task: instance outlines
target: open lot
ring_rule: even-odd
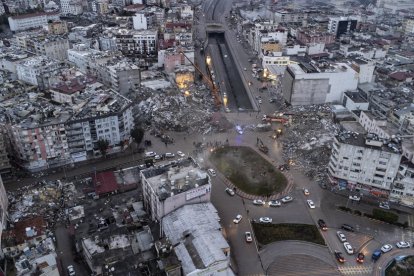
[[[220,172],[237,187],[246,193],[261,196],[268,196],[283,191],[287,185],[287,180],[283,174],[273,167],[273,165],[263,158],[251,148],[247,147],[223,147],[217,149],[211,154],[210,159]]]
[[[261,245],[265,245],[274,242],[286,240],[298,240],[310,242],[322,245],[325,245],[325,242],[318,229],[315,225],[299,224],[265,224],[253,223],[252,225],[254,230],[255,236],[260,246]]]

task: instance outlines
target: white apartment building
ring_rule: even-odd
[[[386,120],[386,118],[379,117],[370,111],[366,110],[362,111],[359,118],[359,122],[368,133],[372,133],[376,135],[380,138],[390,139],[393,135],[398,132],[398,129],[394,127],[391,123]]]
[[[16,42],[18,46],[32,53],[49,57],[50,58],[60,60],[67,60],[67,51],[69,48],[69,40],[66,38],[58,36],[47,35],[40,33],[37,35],[24,34],[22,35],[16,35]]]
[[[407,206],[414,207],[414,168],[413,163],[405,159],[402,160],[406,161],[401,163],[395,181],[394,181],[390,195],[390,201],[399,202],[399,203]]]
[[[344,92],[356,90],[358,85],[358,74],[347,64],[343,63],[325,64],[327,63],[319,64],[315,62],[308,63],[292,64],[288,65],[282,80],[282,90],[285,101],[286,101],[292,105],[304,105],[330,103],[337,102],[341,102],[343,97]]]
[[[414,19],[406,19],[403,24],[403,28],[404,32],[406,35],[410,34],[414,34]]]
[[[82,0],[60,0],[60,4],[61,10],[60,10],[62,15],[81,15],[83,12]]]
[[[210,202],[211,188],[210,178],[206,172],[201,170],[195,162],[191,159],[182,160],[179,165],[174,167],[170,164],[162,168],[151,168],[140,172],[143,194],[145,208],[153,220],[161,221],[163,217],[185,205],[199,203],[203,203]]]
[[[373,134],[366,135],[354,133],[344,133],[335,137],[328,169],[329,174],[333,181],[337,183],[340,187],[351,189],[360,189],[375,195],[387,197],[392,189],[392,185],[397,175],[401,159],[400,145],[392,143],[384,143],[384,141]]]
[[[274,18],[275,22],[279,24],[282,23],[298,23],[302,25],[306,25],[307,20],[308,16],[308,13],[306,13],[301,10],[292,11],[284,10],[279,10],[281,11],[276,11],[274,14]]]
[[[114,64],[108,64],[107,66],[110,76],[110,84],[114,90],[122,94],[127,94],[131,92],[135,92],[137,90],[140,83],[140,68],[134,64],[126,61],[120,61]]]
[[[146,30],[148,29],[148,25],[147,18],[145,14],[146,13],[136,13],[133,17],[133,28],[136,30]]]
[[[375,63],[374,61],[370,59],[366,59],[361,57],[362,58],[356,58],[352,60],[351,61],[351,66],[358,74],[358,83],[360,84],[365,83],[369,83],[374,81],[374,77]]]
[[[27,30],[35,28],[39,28],[45,25],[47,25],[49,20],[53,21],[61,19],[59,17],[59,13],[57,12],[45,13],[47,12],[43,12],[41,13],[37,13],[11,16],[8,18],[10,29],[12,32]]]
[[[131,56],[138,55],[155,55],[157,52],[158,32],[155,30],[133,30],[121,29],[117,29],[113,31],[114,36],[115,34],[117,49],[125,55]]]
[[[60,62],[50,59],[44,56],[34,56],[23,61],[16,66],[17,76],[18,79],[27,83],[38,86],[42,89],[49,85],[44,83],[43,84],[44,77],[46,73],[51,72],[58,70],[61,66]]]

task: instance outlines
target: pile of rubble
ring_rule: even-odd
[[[300,168],[306,175],[315,180],[320,180],[324,178],[331,151],[331,143],[334,137],[339,131],[339,127],[332,122],[330,106],[324,105],[313,105],[308,107],[293,107],[285,111],[290,113],[292,117],[290,127],[287,128],[284,134],[281,138],[283,145],[283,156],[285,160],[290,160],[290,164]]]
[[[175,90],[159,92],[148,92],[143,94],[138,101],[139,102],[135,111],[135,115],[139,120],[143,121],[153,129],[157,131],[163,131],[172,130],[177,131],[198,132],[203,133],[212,126],[209,123],[212,113],[213,103],[211,93],[202,84],[189,91],[188,97]]]

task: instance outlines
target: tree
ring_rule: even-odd
[[[139,145],[141,142],[144,136],[144,130],[140,127],[135,127],[131,132],[131,134],[130,132],[132,138],[133,138],[137,145]]]
[[[99,150],[103,156],[106,156],[106,153],[109,147],[109,142],[106,140],[101,139],[97,141],[97,146]]]

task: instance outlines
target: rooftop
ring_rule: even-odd
[[[356,146],[366,148],[374,149],[396,154],[400,154],[401,150],[401,142],[397,140],[392,140],[379,138],[376,134],[369,133],[366,135],[359,133],[349,131],[343,132],[335,137],[342,143]]]

